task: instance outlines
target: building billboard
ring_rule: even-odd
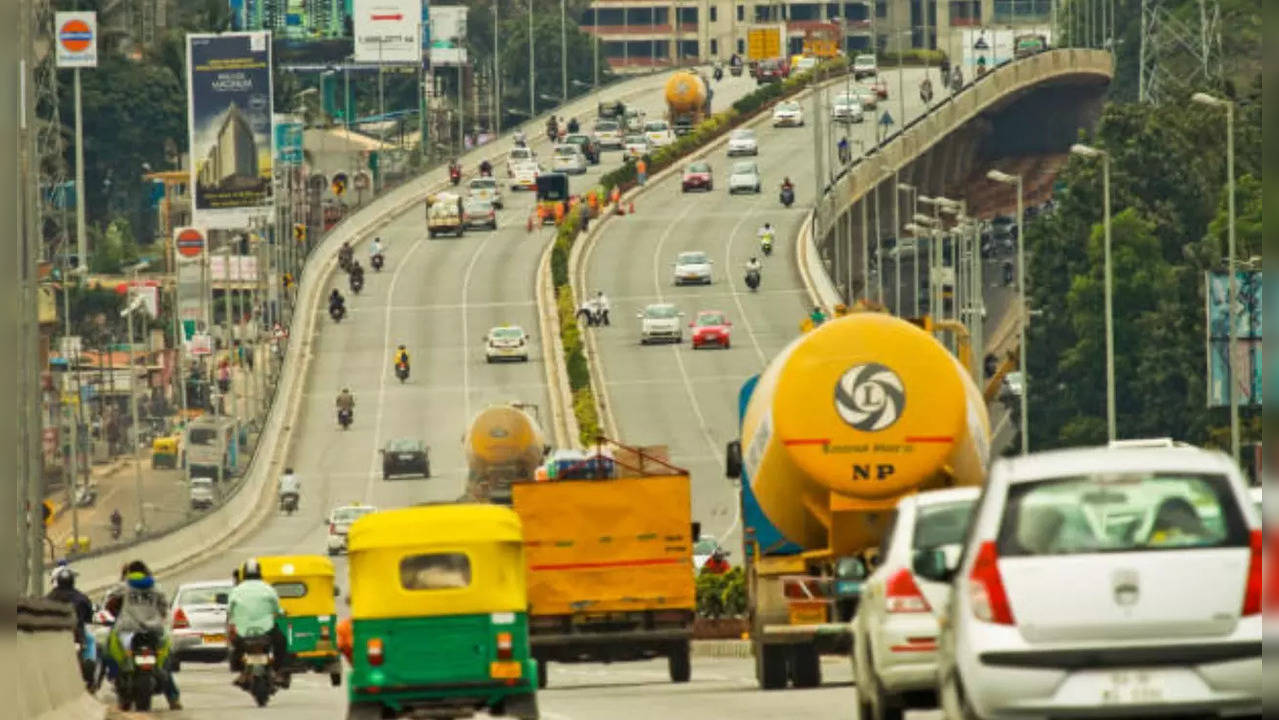
[[[1263,326],[1262,322],[1263,288],[1261,271],[1237,271],[1237,293],[1234,332],[1236,349],[1233,361],[1229,361],[1229,275],[1224,272],[1206,272],[1207,382],[1207,401],[1209,407],[1229,406],[1230,398],[1230,379],[1234,377],[1239,389],[1239,401],[1241,405],[1262,405],[1263,352],[1262,347]]]
[[[421,51],[419,33],[422,10],[421,0],[354,0],[354,61],[383,64],[417,64],[421,62]]]
[[[466,65],[466,50],[463,45],[467,34],[467,18],[468,8],[464,6],[444,6],[436,5],[431,8],[430,17],[430,63],[432,67]]]
[[[187,54],[189,147],[192,160],[193,215],[197,224],[211,228],[241,228],[247,226],[251,218],[267,211],[273,203],[272,188],[273,141],[272,130],[272,66],[270,32],[246,32],[218,34],[188,34]]]

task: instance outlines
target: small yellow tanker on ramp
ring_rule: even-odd
[[[762,374],[747,381],[740,391],[741,440],[728,445],[728,475],[741,478],[741,500],[757,678],[763,688],[815,686],[820,683],[819,655],[848,650],[847,617],[840,617],[832,590],[841,558],[866,558],[882,536],[898,499],[911,492],[984,482],[989,457],[989,424],[982,396],[966,370],[936,339],[915,325],[881,312],[857,312],[829,321],[798,338],[774,358]]]
[[[488,406],[474,417],[463,439],[468,468],[467,495],[474,500],[511,504],[511,483],[532,480],[548,449],[538,422],[527,410],[536,406],[508,404]]]

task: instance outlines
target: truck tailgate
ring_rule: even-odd
[[[513,507],[522,519],[526,546],[527,578],[531,615],[544,615],[660,609],[690,609],[695,606],[692,556],[690,483],[687,474],[595,480],[518,483],[513,486]]]

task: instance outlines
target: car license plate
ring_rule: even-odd
[[[150,669],[154,667],[156,663],[156,659],[154,655],[144,654],[140,654],[135,657],[135,664],[142,669]]]
[[[202,638],[203,644],[225,644],[226,640],[226,636],[223,634],[205,634]]]
[[[414,459],[413,454],[409,453],[400,453],[397,458],[402,461],[410,461]]]
[[[793,604],[789,610],[789,620],[791,625],[803,625],[820,624],[826,622],[826,608],[824,603],[816,603],[809,605]]]
[[[247,664],[258,665],[264,665],[268,664],[268,657],[266,654],[254,653],[254,654],[245,654],[245,661]]]
[[[507,679],[513,679],[522,677],[522,667],[520,663],[515,661],[494,661],[490,663],[490,676],[494,678]]]
[[[1164,698],[1163,679],[1154,673],[1137,670],[1135,671],[1119,671],[1108,673],[1106,680],[1100,684],[1099,702],[1104,705],[1149,704],[1162,702]]]

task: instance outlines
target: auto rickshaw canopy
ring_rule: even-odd
[[[348,530],[351,613],[355,620],[367,619],[470,615],[498,612],[526,612],[527,602],[522,530],[519,516],[508,507],[488,504],[443,504],[377,512],[361,517]]]
[[[337,611],[334,588],[335,572],[332,562],[326,557],[318,555],[292,555],[288,556],[260,556],[255,558],[259,563],[263,581],[273,586],[280,598],[281,606],[287,615],[292,617],[333,615]]]

